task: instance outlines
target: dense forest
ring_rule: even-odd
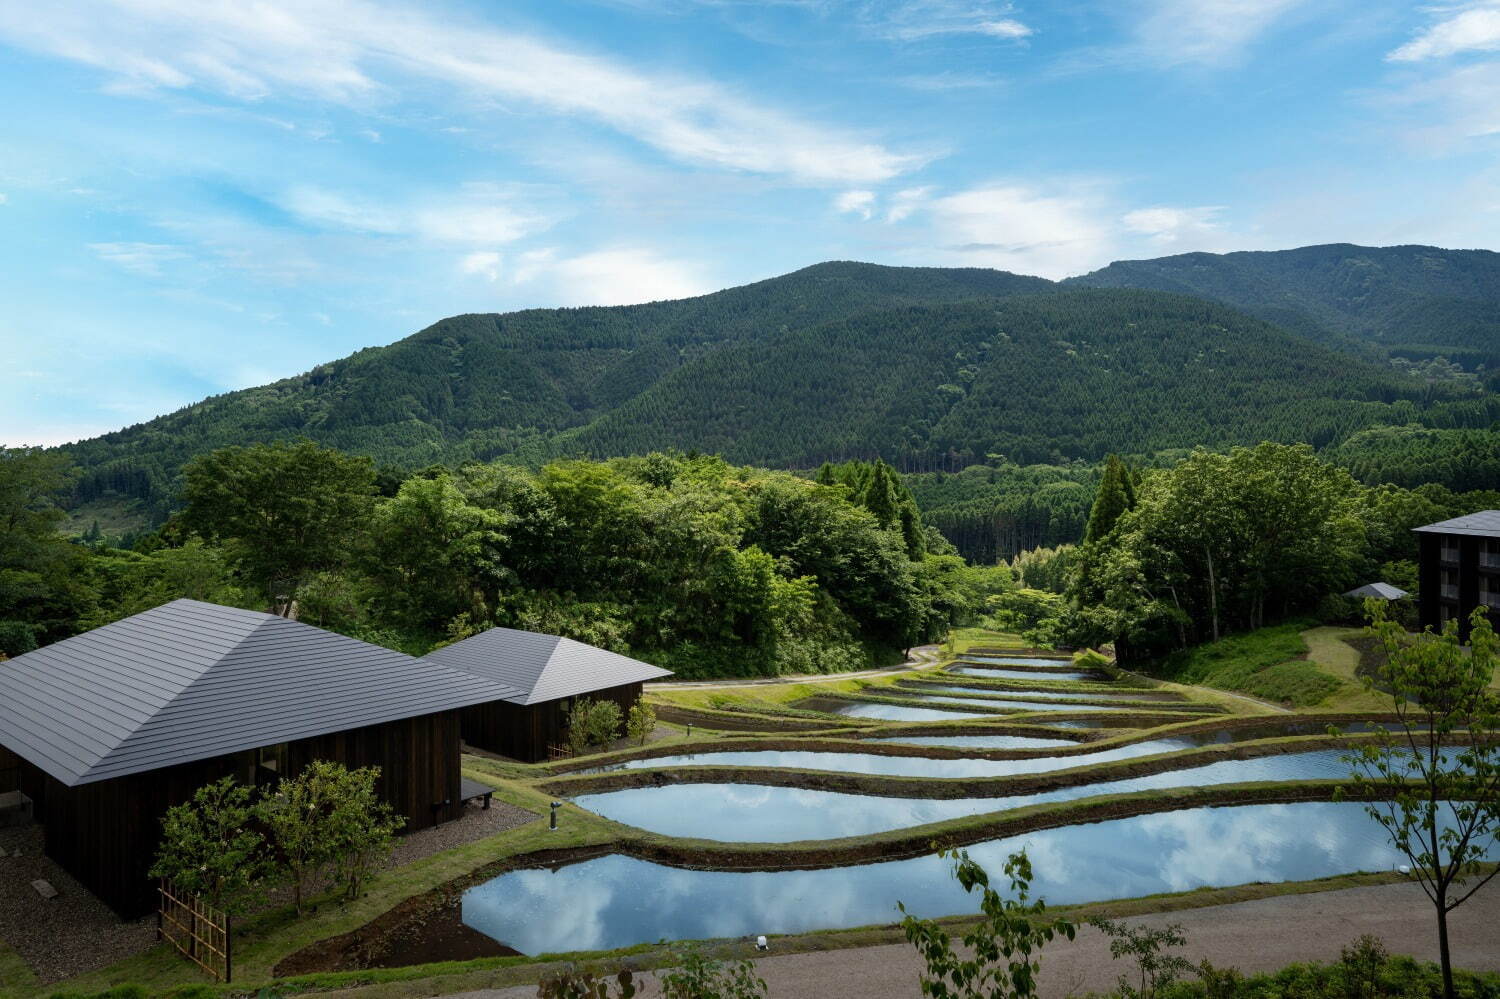
[[[1121,261],[1065,283],[1092,287],[1143,288],[1187,294],[1223,302],[1302,334],[1374,357],[1419,360],[1443,357],[1485,380],[1492,391],[1500,387],[1500,253],[1482,250],[1453,251],[1424,246],[1365,247],[1346,244],[1330,244],[1275,252],[1190,253],[1149,260]]]
[[[603,458],[672,448],[725,455],[731,461],[810,471],[825,461],[883,458],[904,473],[960,473],[968,467],[1058,466],[1070,480],[1111,452],[1153,456],[1201,445],[1222,448],[1266,439],[1309,442],[1350,465],[1363,480],[1427,481],[1424,465],[1453,489],[1473,488],[1466,453],[1491,446],[1500,403],[1491,391],[1497,333],[1495,254],[1416,247],[1380,249],[1332,246],[1265,254],[1196,255],[1120,263],[1067,284],[979,269],[898,268],[835,262],[698,298],[625,307],[540,310],[449,318],[391,346],[367,349],[298,377],[209,399],[164,417],[64,449],[81,470],[67,501],[80,531],[101,516],[109,529],[126,506],[136,526],[158,524],[177,504],[186,462],[219,446],[304,438],[371,458],[394,478],[435,463],[500,460],[533,468],[563,458]],[[974,556],[1062,538],[1079,503],[1049,495],[1036,510],[1016,509],[1008,498],[981,509],[993,482],[965,475],[979,493],[922,506]],[[1455,433],[1439,438],[1360,436],[1365,431],[1404,426]],[[976,515],[999,526],[978,531]]]
[[[305,442],[219,449],[194,459],[185,470],[180,514],[123,548],[88,539],[65,540],[57,531],[71,471],[57,452],[0,449],[0,652],[13,655],[182,596],[294,615],[304,621],[415,654],[497,624],[567,636],[656,662],[689,677],[842,670],[899,659],[904,650],[984,613],[988,596],[1015,586],[1007,567],[972,568],[923,523],[899,475],[885,463],[847,463],[822,469],[816,482],[784,472],[736,466],[716,457],[654,454],[605,462],[555,461],[534,472],[503,464],[436,465],[404,479],[379,476],[372,461]]]

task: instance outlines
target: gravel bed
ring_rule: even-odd
[[[156,945],[156,916],[125,922],[43,853],[43,827],[35,825],[0,830],[0,846],[8,855],[0,859],[0,939],[13,948],[46,984],[103,968]],[[386,867],[398,867],[537,820],[538,815],[495,799],[487,811],[478,802],[469,804],[461,818],[399,838]],[[38,878],[47,880],[60,892],[54,899],[43,899],[30,883]],[[291,890],[282,886],[267,899],[272,907],[291,903]]]
[[[0,860],[0,939],[16,950],[45,984],[107,966],[155,945],[156,921],[154,915],[126,923],[43,853],[42,827],[37,824],[23,827],[0,829],[0,846],[9,854]],[[43,899],[30,884],[35,879],[46,879],[60,893],[53,899]],[[18,848],[22,856],[12,856]]]

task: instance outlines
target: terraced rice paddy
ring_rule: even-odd
[[[948,864],[936,856],[816,870],[732,871],[686,870],[614,854],[559,868],[511,871],[466,892],[461,902],[463,923],[524,953],[615,948],[661,939],[695,939],[795,932],[893,922],[899,919],[898,901],[920,917],[976,912],[976,900],[948,877]],[[1054,905],[1253,882],[1309,879],[1355,870],[1389,870],[1401,860],[1359,804],[1317,802],[1191,809],[1045,830],[970,846],[971,857],[996,872],[1010,853],[1025,847],[1035,867],[1034,893]]]
[[[947,799],[890,797],[743,783],[700,783],[633,788],[575,797],[576,805],[615,821],[669,836],[730,842],[793,842],[867,835],[955,818],[1044,803],[1145,790],[1262,781],[1337,779],[1350,773],[1338,750],[1320,750],[1248,759],[1227,760],[1138,777],[1092,782],[1041,792],[1008,796]],[[952,777],[1026,774],[1089,764],[1088,758],[1004,761],[975,760],[923,761],[954,766]]]

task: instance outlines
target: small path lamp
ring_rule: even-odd
[[[563,803],[555,800],[550,803],[550,822],[549,829],[554,831],[558,829],[558,812]]]

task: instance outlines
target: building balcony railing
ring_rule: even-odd
[[[1479,596],[1479,604],[1493,608],[1500,608],[1500,592],[1481,592]]]
[[[1440,587],[1440,593],[1443,599],[1458,600],[1458,587],[1455,585],[1445,585]]]
[[[1453,565],[1457,565],[1459,561],[1459,550],[1456,548],[1443,548],[1440,552],[1440,561],[1446,564]]]
[[[1478,557],[1478,565],[1482,569],[1500,570],[1500,554],[1488,553],[1480,553]]]

